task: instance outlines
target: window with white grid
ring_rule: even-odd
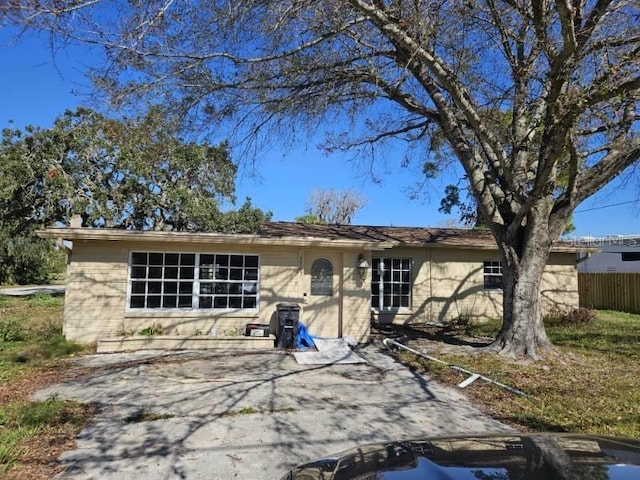
[[[372,307],[381,311],[386,310],[390,310],[409,309],[411,304],[411,259],[407,258],[372,258],[372,285],[371,283],[372,294],[371,299]]]
[[[130,309],[205,309],[224,310],[257,309],[259,285],[259,259],[258,255],[154,252],[132,252],[130,259],[129,284],[129,297],[128,304]]]
[[[503,288],[503,282],[502,263],[499,261],[484,261],[484,290],[497,290]]]

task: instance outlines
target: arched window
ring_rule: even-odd
[[[331,262],[324,258],[319,258],[313,262],[311,269],[311,287],[310,289],[311,295],[320,296],[332,296],[333,292],[332,283],[333,285],[333,268]]]

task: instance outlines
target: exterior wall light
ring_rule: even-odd
[[[365,280],[367,275],[367,271],[370,267],[365,257],[361,252],[358,257],[357,264],[357,268],[361,281]]]

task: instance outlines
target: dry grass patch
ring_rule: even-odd
[[[61,334],[63,298],[47,295],[38,295],[27,298],[0,297],[0,477],[21,480],[25,479],[50,478],[62,468],[55,460],[61,453],[74,447],[77,434],[88,423],[95,413],[95,407],[53,398],[45,402],[32,402],[28,400],[37,390],[82,372],[69,366],[68,356],[83,351],[85,347],[65,340]]]
[[[478,405],[497,419],[526,430],[543,431],[577,432],[640,438],[640,389],[638,385],[638,373],[640,369],[640,315],[600,311],[596,320],[586,325],[570,326],[548,326],[548,333],[557,348],[540,362],[518,362],[487,353],[470,352],[462,348],[457,355],[450,345],[444,348],[436,342],[415,338],[410,345],[433,356],[476,372],[525,392],[535,398],[519,397],[479,380],[465,389],[466,394]],[[460,383],[466,376],[446,367],[423,359],[404,351],[399,357],[413,368],[428,372],[432,377],[452,385]]]

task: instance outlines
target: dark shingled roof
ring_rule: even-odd
[[[326,224],[311,224],[287,222],[268,222],[260,225],[259,234],[268,237],[306,237],[336,240],[357,240],[373,242],[390,242],[396,244],[434,246],[448,246],[458,248],[480,248],[484,249],[497,248],[495,240],[490,231],[486,230],[459,229],[455,228],[433,228],[411,227],[377,226]],[[561,251],[576,252],[581,249],[567,242],[556,242],[553,251]]]

